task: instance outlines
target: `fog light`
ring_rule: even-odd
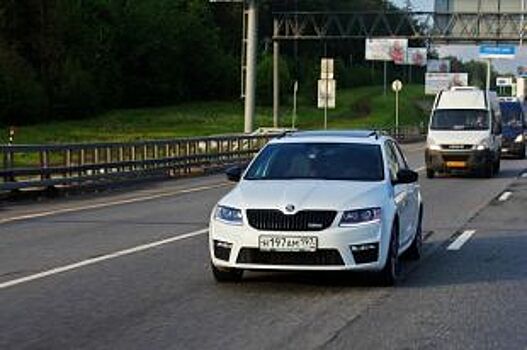
[[[214,240],[214,256],[218,259],[226,261],[229,261],[231,251],[232,247],[232,243]]]
[[[351,251],[355,260],[356,264],[361,264],[374,262],[378,260],[379,251],[378,246],[379,248],[379,243],[367,243],[369,244],[354,245],[350,246]]]

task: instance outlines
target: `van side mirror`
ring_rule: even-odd
[[[241,180],[241,176],[243,171],[243,168],[239,166],[235,166],[228,168],[225,172],[226,175],[228,180],[232,182],[238,182]]]
[[[414,183],[418,181],[419,177],[418,173],[412,170],[408,169],[401,169],[397,174],[397,180],[393,182],[394,185],[399,184],[409,184]]]

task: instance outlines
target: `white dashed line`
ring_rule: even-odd
[[[476,230],[466,230],[458,237],[448,246],[447,250],[454,251],[460,250],[463,245],[476,233]]]
[[[54,268],[49,270],[1,283],[0,284],[0,290],[51,276],[83,267],[90,265],[92,265],[120,257],[148,250],[157,247],[182,240],[194,237],[208,232],[208,228],[184,234],[138,246],[89,259],[67,265]]]
[[[52,211],[41,212],[0,219],[0,224],[3,224],[11,222],[26,220],[61,214],[82,211],[87,210],[104,208],[114,206],[134,203],[146,201],[178,195],[191,193],[213,189],[223,187],[227,185],[226,183],[216,184],[207,186],[203,186],[192,188],[171,192],[163,193],[147,196],[121,200],[110,202],[83,206],[71,208],[59,209]]]
[[[512,192],[508,191],[507,191],[503,193],[502,193],[498,199],[500,201],[506,201],[512,196]]]

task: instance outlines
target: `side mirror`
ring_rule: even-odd
[[[239,166],[234,166],[229,168],[228,168],[225,173],[227,177],[228,180],[234,182],[238,182],[240,181],[243,170],[243,168]]]
[[[408,169],[401,169],[397,174],[397,180],[393,183],[396,184],[409,184],[417,182],[419,177],[418,173],[412,170]]]

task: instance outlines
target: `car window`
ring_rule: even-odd
[[[266,146],[247,171],[245,180],[280,180],[303,179],[344,180],[365,181],[384,181],[384,169],[381,148],[377,145],[353,143],[279,143]]]
[[[400,165],[398,160],[397,155],[391,143],[392,142],[387,141],[385,144],[385,148],[387,157],[387,161],[390,174],[390,179],[393,181],[397,180],[397,174],[400,169]]]
[[[392,145],[395,151],[400,169],[409,169],[407,161],[398,144],[394,142],[391,142]]]

